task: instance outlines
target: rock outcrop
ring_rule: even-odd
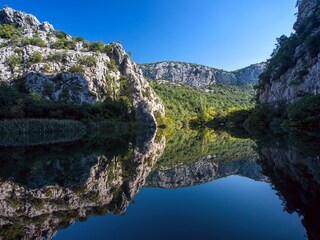
[[[282,50],[281,54],[273,54],[273,57],[269,61],[267,69],[264,73],[265,77],[260,80],[257,95],[258,101],[262,103],[275,103],[280,101],[288,103],[296,102],[298,100],[302,97],[309,94],[320,94],[320,83],[319,79],[320,75],[320,48],[318,43],[320,38],[319,11],[320,4],[318,0],[302,0],[299,5],[298,17],[294,27],[296,33],[286,40],[282,40]]]
[[[266,68],[264,63],[255,64],[245,68],[236,71],[230,72],[209,67],[195,64],[178,62],[158,62],[160,63],[142,64],[140,66],[141,70],[142,69],[144,76],[152,80],[165,80],[176,83],[182,83],[190,85],[194,87],[203,88],[207,88],[215,84],[220,83],[235,85],[250,83],[257,83],[260,73]]]
[[[13,26],[17,29],[16,36],[0,38],[0,82],[8,84],[15,88],[22,88],[29,92],[38,94],[48,99],[57,100],[64,100],[75,103],[87,103],[92,104],[110,98],[117,100],[123,97],[127,97],[136,111],[136,119],[153,127],[156,123],[155,114],[164,115],[164,107],[161,100],[152,89],[144,77],[138,65],[134,63],[119,43],[112,43],[107,45],[100,43],[91,44],[80,38],[76,39],[60,31],[54,30],[53,26],[46,22],[40,23],[35,16],[8,8],[0,10],[0,25]]]

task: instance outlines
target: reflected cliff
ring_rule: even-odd
[[[144,184],[155,163],[163,153],[165,146],[165,137],[155,138],[155,133],[147,133],[114,139],[84,139],[74,142],[41,146],[5,148],[0,149],[1,168],[0,175],[0,239],[49,239],[53,237],[58,229],[64,228],[76,221],[82,221],[92,215],[104,215],[108,213],[123,214],[126,210],[129,203],[135,196]]]
[[[234,175],[244,176],[257,181],[267,182],[268,178],[263,175],[261,166],[257,163],[258,155],[255,150],[257,147],[254,141],[250,139],[235,138],[225,132],[217,132],[213,130],[195,131],[182,131],[176,132],[168,139],[168,143],[165,152],[161,158],[156,164],[155,170],[150,175],[147,180],[146,186],[150,187],[173,188],[192,186],[209,182],[217,179]]]
[[[127,211],[129,204],[143,187],[152,190],[156,188],[182,188],[202,184],[235,175],[246,177],[272,186],[283,203],[285,212],[291,213],[297,212],[302,218],[302,223],[306,229],[310,240],[320,239],[320,207],[316,206],[320,199],[320,153],[318,147],[319,140],[311,138],[304,139],[300,136],[273,135],[263,134],[250,138],[221,131],[205,130],[201,131],[181,130],[166,133],[147,132],[110,137],[92,136],[84,136],[61,143],[49,139],[51,144],[45,144],[37,140],[40,145],[30,144],[12,147],[0,147],[0,239],[50,239],[55,236],[58,230],[68,227],[77,221],[84,221],[93,216],[103,216],[109,213],[123,214]],[[153,205],[157,208],[157,201]]]
[[[283,200],[284,210],[290,213],[296,212],[302,216],[302,223],[305,227],[307,231],[308,239],[313,240],[320,239],[320,159],[319,138],[297,135],[291,135],[284,137],[269,137],[268,141],[260,141],[259,145],[260,163],[263,169],[263,173],[268,176],[279,196]]]

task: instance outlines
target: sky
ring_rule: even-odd
[[[292,27],[296,18],[295,0],[93,0],[89,1],[79,0],[0,0],[0,7],[9,6],[15,9],[33,14],[41,21],[49,21],[57,30],[62,30],[73,36],[81,36],[90,41],[116,42],[120,41],[126,50],[133,53],[132,58],[139,63],[146,63],[164,61],[176,61],[196,63],[227,70],[234,70],[248,66],[252,64],[264,61],[269,58],[276,43],[276,38],[284,34],[288,35],[293,31]]]

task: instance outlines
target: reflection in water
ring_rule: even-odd
[[[100,138],[84,138],[71,142],[47,145],[22,147],[0,148],[0,239],[31,239],[52,238],[59,229],[66,228],[76,221],[84,221],[91,216],[104,215],[108,213],[123,214],[127,209],[129,202],[133,200],[142,187],[163,188],[179,188],[197,185],[233,175],[239,175],[272,185],[285,205],[285,210],[290,213],[295,212],[303,216],[302,222],[306,229],[310,240],[319,239],[320,219],[320,209],[317,205],[320,199],[320,155],[313,151],[311,156],[305,149],[310,149],[299,143],[300,149],[290,141],[290,146],[285,138],[277,141],[273,136],[272,141],[256,141],[249,139],[235,138],[224,132],[207,131],[203,132],[191,131],[182,131],[169,134],[166,138],[152,133],[108,139]],[[153,202],[155,208],[157,203]]]
[[[161,155],[165,146],[165,138],[156,141],[154,134],[144,134],[144,138],[137,137],[134,143],[123,140],[107,140],[96,142],[79,141],[74,143],[41,147],[26,147],[7,149],[1,149],[0,216],[0,235],[2,239],[40,239],[41,237],[50,238],[55,235],[55,231],[68,226],[77,220],[83,220],[93,215],[104,215],[110,212],[121,214],[125,211],[128,205],[143,185],[154,164]]]
[[[284,203],[286,211],[290,213],[296,212],[303,217],[302,223],[306,228],[309,240],[313,240],[320,239],[320,161],[320,157],[315,155],[311,156],[298,150],[297,148],[289,146],[280,146],[275,144],[272,146],[261,146],[260,152],[261,158],[261,164],[263,167],[263,173],[268,176]]]

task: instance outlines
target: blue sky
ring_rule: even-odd
[[[16,9],[31,13],[37,16],[40,21],[49,21],[57,29],[62,30],[74,36],[82,36],[89,41],[102,41],[106,42],[121,41],[127,51],[133,51],[133,58],[136,62],[141,63],[171,60],[197,63],[228,70],[235,70],[267,59],[270,55],[276,42],[276,38],[284,34],[291,34],[296,12],[295,4],[296,0],[148,0],[93,0],[89,1],[73,0],[0,0],[2,6],[8,5]]]

